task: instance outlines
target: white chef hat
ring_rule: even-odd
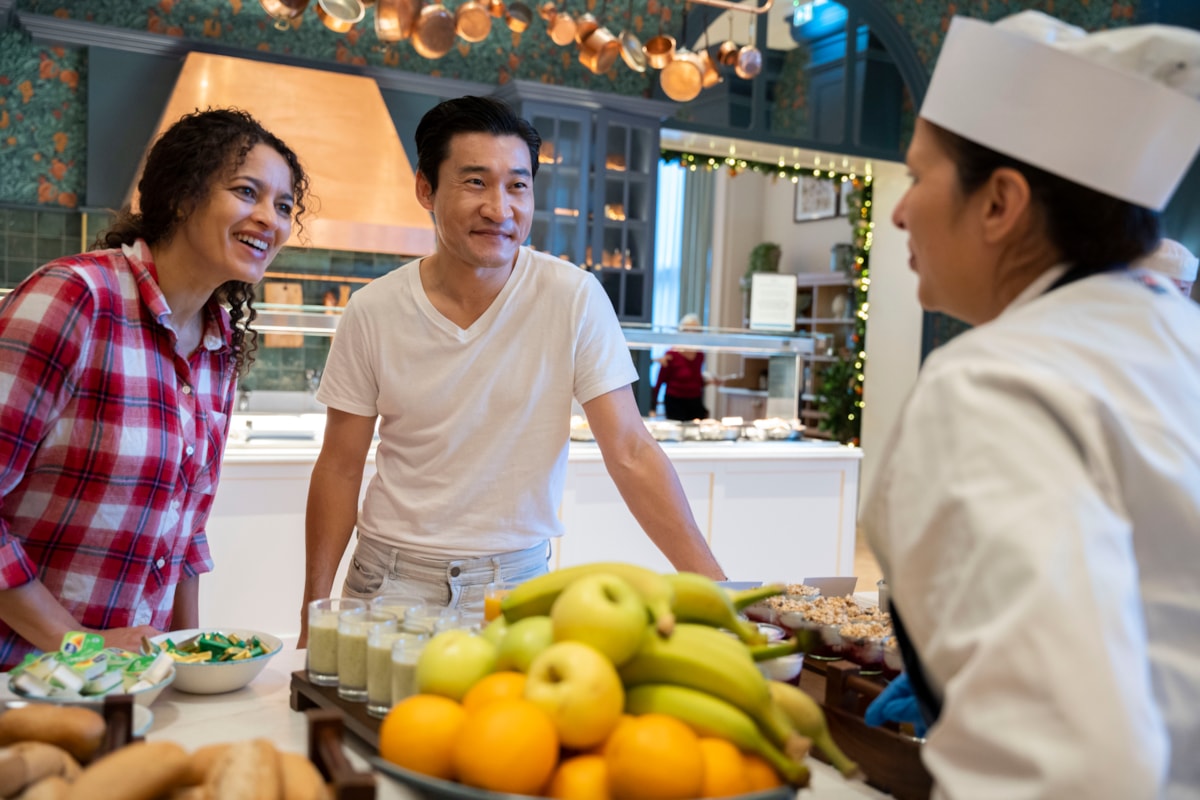
[[[994,23],[955,16],[951,24],[919,116],[969,140],[1076,183],[1150,209],[1163,210],[1200,146],[1200,31],[1159,25],[1136,26],[1090,34],[1037,11],[1025,11]]]
[[[1180,281],[1191,283],[1196,281],[1200,260],[1183,245],[1177,241],[1164,238],[1156,249],[1146,256],[1136,262],[1136,266],[1150,269]]]

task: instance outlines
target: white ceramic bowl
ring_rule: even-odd
[[[769,679],[787,682],[794,680],[802,671],[804,656],[802,652],[783,656],[758,662],[759,670]],[[769,643],[779,642],[787,637],[787,632],[778,626],[764,623],[758,623],[759,631],[766,635]]]
[[[9,677],[9,689],[16,697],[33,702],[43,702],[64,705],[79,705],[101,709],[105,695],[81,698],[33,697],[27,695],[15,686],[13,677]],[[143,689],[130,693],[136,703],[143,706],[148,706],[153,703],[164,690],[175,681],[178,673],[178,665],[174,665],[165,678],[158,683]],[[109,694],[122,694],[114,691]]]
[[[243,639],[249,639],[256,636],[269,651],[265,654],[254,658],[237,661],[187,663],[175,662],[175,688],[180,691],[196,694],[217,694],[235,691],[249,684],[264,668],[268,660],[280,652],[282,648],[282,640],[272,635],[258,631],[236,628],[205,628],[179,630],[157,636],[150,640],[162,646],[168,638],[178,643],[202,633],[234,634]]]

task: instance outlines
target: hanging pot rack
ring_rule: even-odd
[[[760,6],[748,7],[739,3],[728,0],[690,0],[690,2],[711,7],[757,15],[759,15],[769,12],[773,6],[774,0],[768,0]]]

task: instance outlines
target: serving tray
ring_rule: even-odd
[[[316,708],[337,712],[341,717],[345,728],[364,742],[372,752],[378,752],[378,731],[381,720],[367,714],[366,703],[346,701],[338,696],[336,686],[317,686],[309,681],[306,669],[292,672],[291,683],[290,707],[297,712]]]

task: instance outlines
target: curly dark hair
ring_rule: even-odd
[[[292,173],[296,227],[301,231],[309,180],[295,153],[282,141],[246,112],[235,108],[208,108],[182,117],[160,136],[149,151],[138,186],[140,211],[135,213],[127,207],[97,240],[96,246],[114,248],[142,239],[152,246],[170,239],[194,209],[203,203],[217,178],[241,166],[252,148],[264,143],[283,156]],[[257,333],[251,326],[257,315],[253,305],[253,284],[230,280],[218,288],[213,296],[228,306],[233,329],[233,344],[239,374],[245,374],[253,362],[257,346]]]

